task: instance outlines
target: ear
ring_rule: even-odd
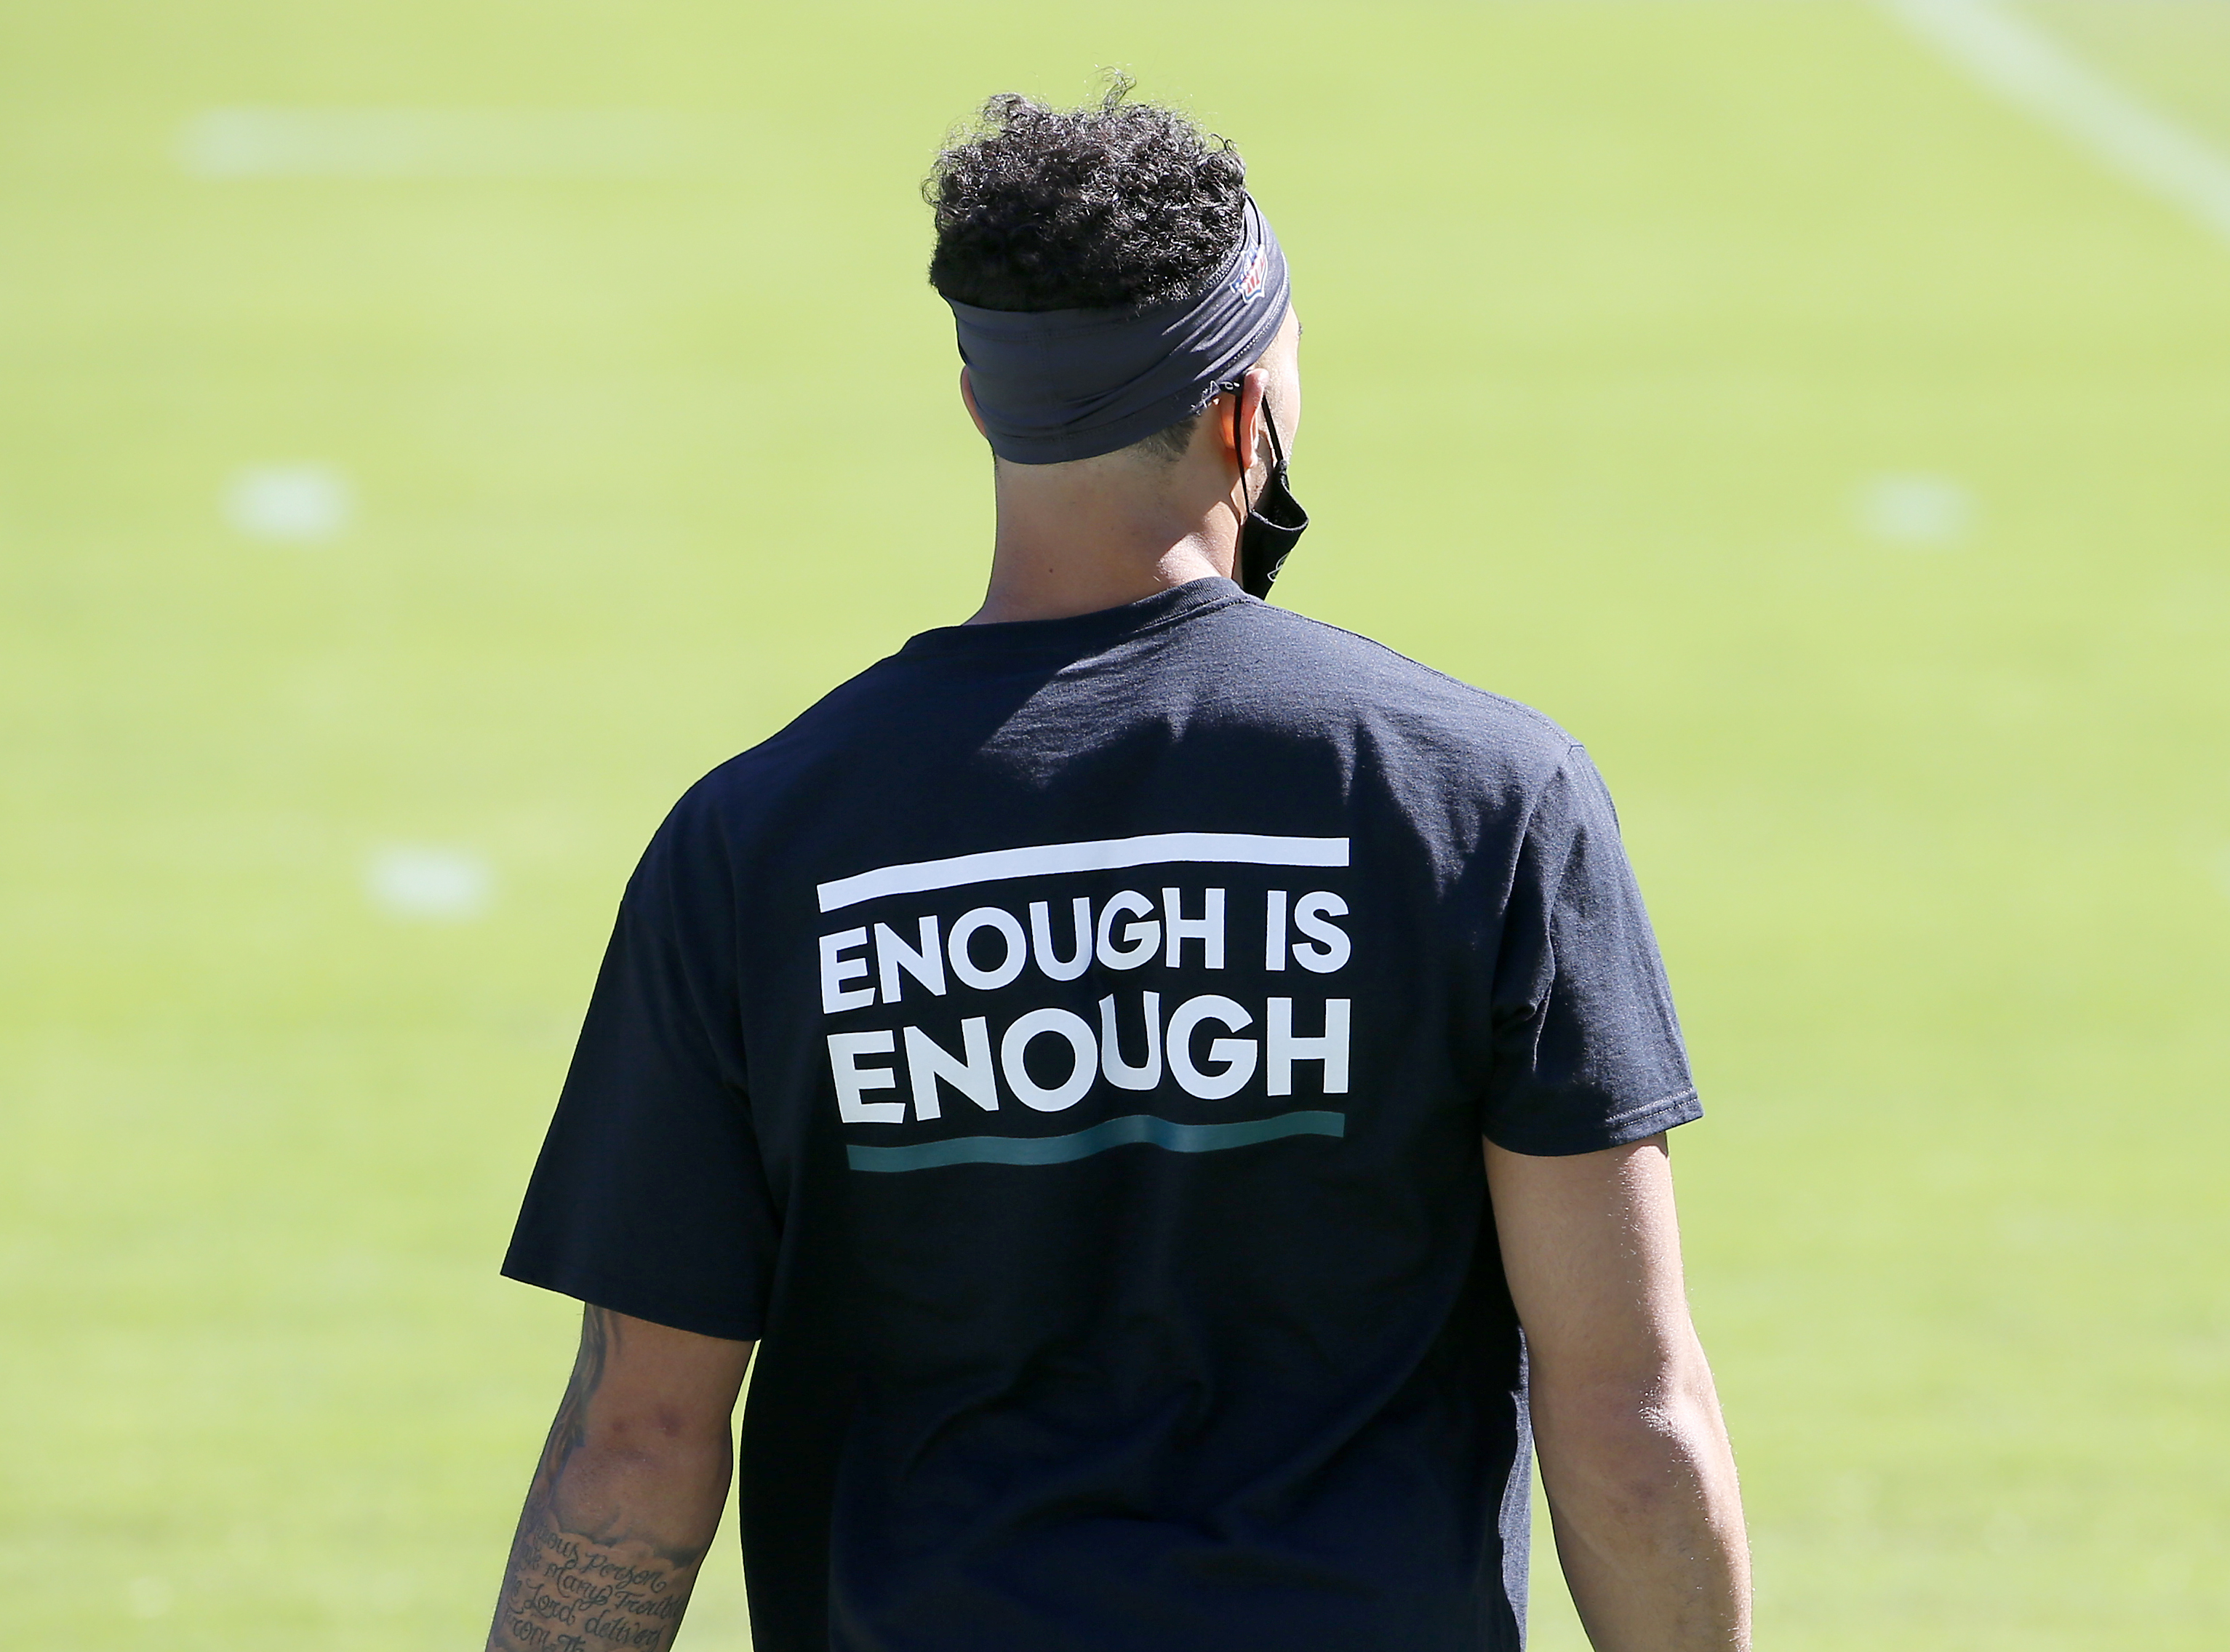
[[[1268,376],[1262,368],[1250,368],[1241,378],[1237,395],[1236,430],[1237,442],[1234,445],[1234,415],[1228,408],[1221,409],[1221,445],[1241,471],[1251,473],[1254,462],[1265,453],[1266,436],[1263,421]]]
[[[974,397],[969,369],[964,365],[960,371],[959,384],[960,394],[964,406],[979,433],[988,441],[988,429]]]

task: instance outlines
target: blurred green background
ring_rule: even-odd
[[[1544,709],[1589,741],[1613,783],[1660,926],[1712,1116],[1676,1140],[1696,1303],[1738,1441],[1758,1556],[1763,1645],[1795,1649],[2214,1649],[2230,1643],[2230,1314],[2221,1165],[2230,1147],[2230,246],[1858,0],[1474,0],[1470,3],[737,5],[699,0],[11,0],[0,9],[0,1584],[11,1646],[241,1651],[478,1646],[511,1520],[570,1357],[574,1310],[494,1275],[622,881],[663,810],[687,783],[917,630],[970,611],[989,540],[988,462],[963,416],[916,184],[944,129],[997,88],[1081,100],[1109,64],[1237,139],[1297,268],[1310,399],[1296,481],[1318,522],[1279,598]],[[2003,10],[2204,142],[2230,151],[2230,4],[2213,0],[2042,0]],[[681,1645],[743,1646],[743,1594],[725,1537]],[[1537,1646],[1580,1646],[1544,1541],[1536,1565]]]

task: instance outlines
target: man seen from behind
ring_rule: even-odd
[[[519,1524],[490,1649],[660,1649],[670,1643],[728,1494],[732,1408],[757,1347],[740,1442],[740,1530],[757,1652],[1514,1652],[1524,1640],[1531,1455],[1537,1449],[1563,1571],[1602,1652],[1732,1652],[1748,1646],[1747,1558],[1731,1454],[1685,1300],[1665,1132],[1700,1115],[1667,986],[1606,791],[1582,748],[1544,716],[1262,600],[1305,521],[1285,477],[1302,422],[1299,332],[1285,256],[1229,146],[1121,94],[1073,113],[1003,96],[936,164],[932,281],[957,318],[964,403],[993,451],[997,522],[986,600],[967,623],[928,630],[691,789],[659,829],[630,884],[505,1269],[586,1304],[579,1354]]]

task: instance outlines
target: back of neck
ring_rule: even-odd
[[[1135,487],[1135,478],[1060,468],[1065,476],[1015,474],[1015,468],[1001,465],[997,494],[997,526],[985,603],[968,623],[981,623],[1065,617],[1121,606],[1205,577],[1231,577],[1235,563],[1236,532],[1228,510],[1189,511],[1172,498]]]

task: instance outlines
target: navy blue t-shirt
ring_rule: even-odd
[[[631,882],[505,1268],[512,1276],[667,1326],[762,1343],[742,1430],[741,1526],[759,1652],[1477,1652],[1522,1644],[1528,1510],[1524,1357],[1487,1206],[1479,1137],[1524,1154],[1581,1153],[1636,1139],[1698,1116],[1673,1010],[1606,791],[1581,748],[1539,714],[1208,578],[1099,614],[928,631],[691,790],[661,829]]]

